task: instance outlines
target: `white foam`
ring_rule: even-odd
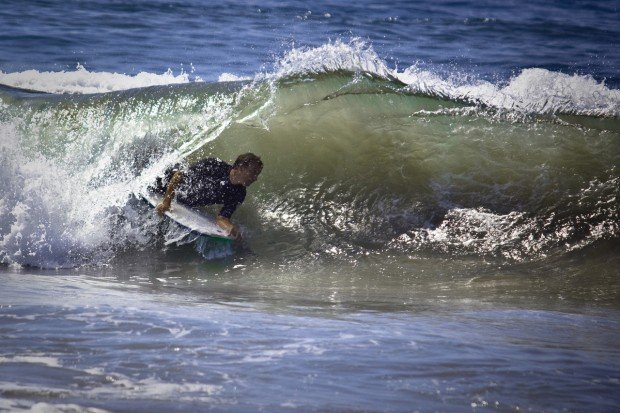
[[[541,114],[574,114],[596,116],[620,116],[620,90],[610,89],[602,82],[598,82],[589,75],[570,75],[539,68],[526,69],[516,76],[510,79],[505,86],[496,85],[486,81],[475,81],[463,82],[456,78],[444,79],[432,72],[413,66],[400,73],[395,73],[395,77],[407,84],[412,92],[429,94],[456,100],[462,100],[501,109],[517,110],[521,112]]]
[[[29,412],[36,413],[108,413],[109,411],[97,408],[81,406],[76,404],[53,404],[49,403],[39,402],[30,407]]]
[[[106,413],[110,412],[107,410],[91,407],[82,406],[74,403],[68,404],[58,404],[39,402],[35,403],[29,400],[20,399],[14,400],[4,398],[0,398],[0,411],[20,412],[39,413]],[[33,389],[21,386],[19,386],[14,389],[22,392],[22,390],[30,391]],[[44,389],[43,392],[45,394]]]
[[[200,77],[191,78],[189,74],[182,72],[176,76],[170,69],[164,73],[158,74],[143,72],[133,75],[105,72],[92,72],[80,65],[73,71],[62,71],[56,72],[48,71],[28,70],[20,72],[6,73],[0,70],[0,83],[8,86],[51,93],[73,93],[78,94],[101,93],[136,88],[159,85],[186,83],[193,81],[201,81]]]
[[[280,349],[258,349],[254,352],[249,354],[245,354],[243,358],[243,362],[248,363],[264,363],[269,362],[289,356],[294,356],[299,354],[322,355],[326,350],[314,344],[314,339],[306,339],[282,345]]]
[[[0,356],[0,363],[25,363],[42,364],[48,367],[62,367],[57,358],[48,356],[34,355],[17,355],[13,356]]]
[[[237,75],[225,72],[225,73],[220,74],[218,78],[218,82],[240,81],[245,81],[253,79],[251,77],[237,76]]]
[[[223,386],[205,383],[190,382],[178,383],[166,382],[153,377],[142,379],[135,379],[118,373],[100,374],[101,368],[92,368],[84,371],[102,377],[90,384],[95,387],[87,387],[79,388],[75,387],[63,388],[24,384],[8,382],[0,382],[0,393],[10,391],[30,394],[34,397],[68,397],[86,399],[106,398],[132,400],[142,400],[146,399],[166,401],[173,399],[181,401],[202,402],[208,403],[212,402],[225,403],[226,399],[216,398],[223,391]],[[85,412],[99,413],[105,411],[73,404],[69,405],[61,404],[32,404],[27,400],[20,400],[20,405],[14,400],[5,404],[11,407],[11,411],[20,411]]]
[[[137,380],[120,374],[106,375],[106,380],[107,386],[99,387],[87,391],[88,397],[114,396],[132,399],[145,398],[159,400],[168,400],[173,398],[185,401],[201,401],[206,402],[213,401],[212,397],[221,393],[223,386],[200,383],[176,383],[164,382],[154,378],[149,378]]]

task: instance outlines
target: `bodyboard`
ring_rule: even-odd
[[[213,238],[222,239],[232,241],[234,240],[227,232],[218,226],[213,218],[205,214],[198,210],[173,201],[171,209],[165,213],[165,216],[178,225],[189,230],[193,233]],[[151,207],[156,208],[163,200],[163,195],[152,191],[146,191],[137,195],[145,200]]]

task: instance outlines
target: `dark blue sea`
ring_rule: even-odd
[[[332,1],[7,1],[0,6],[0,412],[221,412],[617,412],[620,408],[620,177],[620,1],[409,1],[348,3]],[[156,214],[140,195],[172,165],[214,156],[229,162],[245,151],[260,154],[265,168],[232,218],[244,234],[242,243],[203,237]],[[201,213],[217,215],[218,207],[206,207]]]

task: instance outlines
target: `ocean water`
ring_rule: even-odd
[[[618,2],[357,2],[211,2],[181,1],[59,1],[4,2],[0,17],[0,411],[85,412],[257,411],[514,412],[616,412],[620,405],[620,73]],[[233,245],[198,237],[160,218],[136,195],[174,162],[214,156],[230,161],[247,150],[260,154],[266,166],[233,219],[243,230],[245,242]]]

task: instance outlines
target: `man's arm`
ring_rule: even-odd
[[[170,210],[172,200],[174,196],[174,189],[183,178],[183,174],[181,171],[177,171],[172,177],[169,182],[162,202],[156,208],[157,213],[162,217],[166,211]]]
[[[238,227],[231,222],[230,219],[233,214],[241,203],[245,200],[245,190],[233,196],[227,198],[222,207],[216,219],[218,226],[228,232],[230,236],[234,237],[235,239],[240,240],[241,238],[241,234]]]

